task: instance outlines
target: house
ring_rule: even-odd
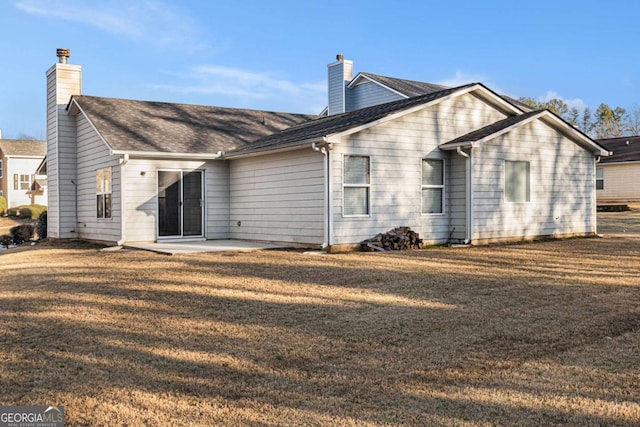
[[[635,202],[640,201],[640,187],[636,184],[640,182],[640,136],[628,136],[624,137],[597,140],[597,142],[608,150],[612,152],[610,156],[602,158],[596,167],[596,192],[597,202],[601,204]]]
[[[0,195],[5,197],[9,208],[22,205],[37,204],[47,204],[46,177],[40,177],[40,186],[32,187],[36,181],[36,170],[42,161],[46,153],[46,141],[0,139]]]
[[[328,66],[328,108],[319,116],[94,97],[81,94],[81,66],[67,64],[68,50],[58,49],[59,61],[47,71],[48,111],[47,165],[49,196],[49,236],[56,238],[83,238],[115,244],[172,240],[215,239],[240,239],[283,242],[329,248],[351,247],[375,234],[400,225],[414,228],[427,242],[440,243],[453,239],[474,244],[548,236],[591,235],[596,233],[595,198],[595,162],[608,151],[549,111],[532,111],[478,83],[449,88],[362,73],[352,77],[353,63],[340,56]]]

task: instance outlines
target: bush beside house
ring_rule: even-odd
[[[7,211],[8,216],[13,217],[18,217],[22,219],[30,219],[34,220],[38,219],[41,214],[47,210],[47,206],[34,204],[35,205],[25,205],[9,208]]]
[[[0,197],[0,216],[4,216],[7,212],[7,201],[5,197],[1,196]]]

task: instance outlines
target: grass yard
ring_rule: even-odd
[[[462,249],[434,249],[401,253],[356,253],[320,256],[291,251],[188,255],[171,257],[138,251],[101,252],[91,247],[39,246],[32,250],[10,250],[0,255],[0,404],[64,405],[69,426],[92,425],[243,425],[258,426],[287,425],[372,426],[392,425],[491,426],[638,426],[640,422],[640,239],[602,238]]]

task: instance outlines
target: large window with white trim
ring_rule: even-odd
[[[343,216],[368,216],[370,213],[370,158],[367,156],[361,156],[345,155],[343,158]]]
[[[596,190],[604,190],[604,169],[602,168],[597,168],[596,171]]]
[[[444,214],[444,208],[445,183],[444,176],[444,160],[438,159],[422,159],[422,179],[421,183],[422,201],[422,214]]]
[[[526,161],[507,161],[505,163],[505,201],[516,203],[530,202],[530,162]]]
[[[97,218],[111,218],[112,187],[111,172],[111,167],[96,170],[96,188],[97,210]]]

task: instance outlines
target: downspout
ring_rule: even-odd
[[[125,220],[126,216],[125,209],[125,191],[124,166],[128,163],[129,159],[129,154],[125,153],[120,161],[120,212],[121,234],[121,239],[115,242],[117,246],[122,246],[125,241]]]
[[[324,241],[321,248],[325,249],[330,246],[331,237],[331,216],[330,183],[330,159],[329,152],[331,147],[327,144],[319,148],[315,142],[310,146],[313,150],[322,154],[324,158],[325,186],[325,224]]]
[[[473,219],[472,217],[473,211],[472,207],[473,203],[473,192],[471,187],[472,183],[471,175],[472,167],[472,162],[471,155],[463,151],[461,147],[457,147],[456,152],[459,155],[465,158],[465,175],[466,183],[465,187],[466,199],[466,232],[467,236],[464,243],[467,244],[471,243],[473,234]]]
[[[594,201],[592,209],[592,217],[594,221],[594,226],[593,233],[597,236],[602,237],[597,230],[597,190],[595,184],[597,177],[597,165],[601,160],[601,155],[596,155],[595,157],[593,173],[594,173],[594,186],[593,193]]]

